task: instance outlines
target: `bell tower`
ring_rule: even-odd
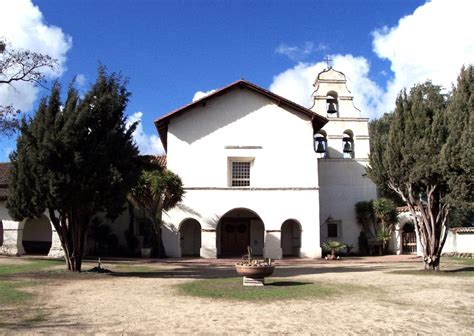
[[[318,169],[320,193],[320,234],[321,244],[330,240],[336,240],[354,246],[357,250],[360,230],[355,214],[355,204],[361,201],[368,201],[377,197],[375,184],[368,178],[365,169],[368,163],[368,157],[370,152],[368,126],[369,119],[361,117],[361,111],[353,105],[353,94],[348,89],[346,76],[341,72],[329,67],[318,74],[314,83],[314,91],[311,97],[312,101],[311,110],[329,119],[328,123],[319,132],[314,135],[314,149],[318,158]]]
[[[367,161],[370,150],[369,145],[368,122],[368,118],[361,118],[361,112],[353,103],[353,96],[347,87],[347,80],[345,75],[341,72],[329,67],[319,73],[313,85],[315,89],[312,95],[312,105],[311,110],[329,119],[329,123],[325,125],[322,131],[315,135],[315,149],[321,158],[329,158],[338,159],[342,158],[358,160],[365,165]]]

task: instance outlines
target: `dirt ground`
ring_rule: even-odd
[[[128,273],[131,267],[139,267],[136,262],[105,261],[102,266],[120,271],[113,275],[86,274],[64,279],[49,279],[41,285],[30,288],[37,294],[30,307],[41,315],[35,323],[10,324],[9,329],[0,329],[0,333],[38,333],[163,334],[317,334],[340,335],[367,334],[427,334],[474,335],[474,277],[452,276],[429,276],[393,274],[394,270],[422,268],[419,259],[409,256],[387,256],[383,257],[349,259],[337,262],[302,260],[286,260],[278,264],[274,277],[295,281],[324,282],[365,286],[368,290],[348,295],[315,299],[266,302],[248,302],[207,299],[184,296],[178,292],[174,284],[206,278],[235,276],[231,260],[172,260],[146,263],[142,266],[153,268],[153,272]],[[472,270],[471,266],[450,264],[444,267],[454,267]]]

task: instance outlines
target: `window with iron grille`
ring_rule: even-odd
[[[231,185],[239,187],[244,186],[250,186],[250,166],[251,162],[245,161],[232,161],[231,164]]]

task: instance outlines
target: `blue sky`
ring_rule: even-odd
[[[94,81],[97,66],[101,61],[111,71],[121,71],[129,80],[128,88],[132,93],[127,112],[132,120],[141,120],[142,127],[135,136],[142,152],[159,153],[160,146],[152,121],[162,115],[190,102],[198,91],[205,92],[219,88],[242,77],[305,105],[309,104],[312,82],[324,65],[322,59],[329,54],[334,60],[334,67],[348,74],[349,85],[365,115],[371,118],[391,109],[391,102],[402,87],[429,79],[448,87],[455,79],[460,67],[474,60],[473,25],[466,15],[474,9],[471,1],[436,1],[430,2],[410,0],[362,1],[353,0],[313,1],[199,1],[103,0],[99,1],[25,0],[0,0],[0,37],[7,38],[12,45],[51,54],[60,60],[61,70],[48,74],[48,78],[58,77],[65,86],[76,75],[78,89],[85,90]],[[49,92],[21,86],[15,94],[2,90],[0,96],[3,102],[12,102],[30,115],[39,97]],[[14,139],[0,140],[0,161],[6,161],[8,152],[14,147]],[[459,27],[464,27],[469,33],[458,35]]]

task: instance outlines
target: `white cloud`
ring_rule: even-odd
[[[348,81],[347,86],[354,96],[354,104],[362,111],[365,116],[375,116],[379,103],[379,98],[382,94],[382,90],[368,77],[369,71],[369,66],[367,60],[362,57],[355,57],[351,55],[331,55],[333,62],[333,67],[338,70],[344,72]],[[325,62],[317,63],[299,63],[294,67],[274,77],[269,90],[307,107],[312,105],[310,98],[314,90],[313,84],[318,74],[327,67]]]
[[[431,79],[433,83],[449,89],[456,80],[462,65],[468,65],[474,61],[474,38],[472,38],[472,29],[468,29],[474,10],[474,1],[470,0],[447,1],[433,0],[416,9],[413,13],[400,19],[397,26],[389,28],[385,27],[373,33],[373,49],[377,57],[390,61],[393,75],[386,75],[387,81],[381,88],[370,77],[370,66],[366,58],[349,55],[330,55],[334,61],[333,68],[346,74],[348,81],[348,88],[354,95],[354,104],[361,110],[363,115],[370,117],[376,117],[393,110],[397,94],[404,88],[408,89],[415,84]],[[274,77],[270,90],[305,106],[311,106],[310,97],[317,74],[327,66],[322,62],[317,63],[300,63]]]
[[[293,101],[303,106],[308,107],[311,105],[310,98],[313,88],[312,84],[313,84],[317,74],[325,68],[325,63],[321,62],[319,63],[299,63],[294,67],[283,72],[274,77],[272,83],[269,88],[269,90]]]
[[[46,24],[42,14],[38,7],[32,4],[30,0],[17,0],[13,1],[0,1],[0,38],[6,39],[14,49],[26,49],[32,51],[49,55],[58,60],[59,65],[55,71],[45,70],[45,75],[49,78],[53,78],[61,75],[65,70],[66,54],[72,45],[72,41],[71,37],[64,34],[60,28]],[[39,90],[29,83],[16,83],[14,89],[6,85],[0,86],[0,100],[4,105],[13,104],[17,108],[26,111],[31,110],[34,101],[36,100]]]
[[[411,14],[400,19],[397,26],[389,28],[385,27],[373,33],[373,49],[377,56],[391,61],[391,69],[394,74],[393,78],[388,82],[387,91],[383,99],[384,105],[393,108],[396,96],[402,88],[409,88],[416,84],[430,79],[435,84],[442,85],[448,90],[456,80],[462,65],[467,65],[474,61],[474,42],[472,24],[472,19],[474,11],[474,2],[470,0],[460,0],[454,1],[434,0],[419,7]]]
[[[135,132],[133,134],[133,138],[139,149],[140,154],[156,155],[160,155],[164,154],[164,150],[160,138],[156,135],[147,135],[143,129],[142,122],[143,112],[136,112],[127,118],[127,126],[130,126],[133,122],[138,122]]]
[[[75,82],[79,87],[83,87],[86,83],[86,76],[83,74],[77,74],[75,78]]]
[[[194,102],[203,98],[217,91],[214,89],[211,90],[205,92],[199,91],[198,91],[195,93],[193,97],[192,102]]]
[[[286,44],[281,44],[276,48],[275,52],[286,56],[295,61],[299,61],[303,60],[314,53],[321,51],[327,50],[327,46],[321,43],[317,45],[313,42],[307,41],[300,46],[290,46]]]

